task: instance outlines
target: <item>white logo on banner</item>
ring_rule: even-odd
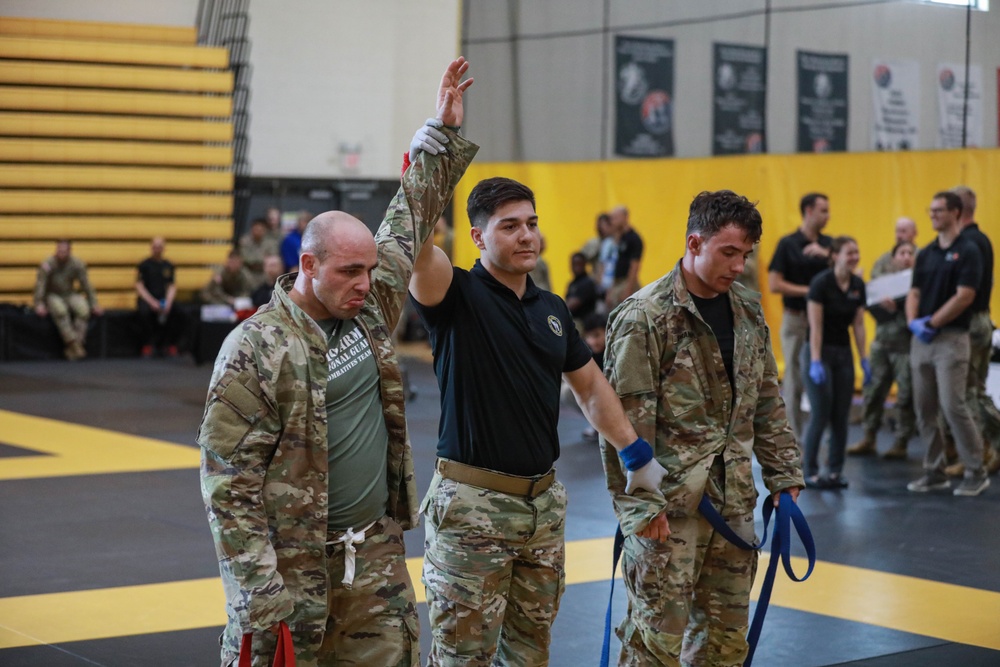
[[[962,147],[963,122],[963,113],[965,109],[965,66],[961,64],[939,64],[937,70],[937,81],[939,116],[938,148],[955,148]],[[983,146],[982,89],[981,66],[973,64],[969,66],[968,110],[965,121],[966,135],[966,146],[971,147]]]
[[[871,138],[871,149],[876,150],[911,150],[919,148],[920,106],[920,67],[918,61],[899,61],[875,60],[872,69],[872,93],[874,117]]]

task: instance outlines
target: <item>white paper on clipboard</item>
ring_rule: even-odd
[[[906,270],[881,276],[870,281],[866,285],[867,304],[871,306],[887,299],[894,300],[904,296],[909,292],[912,282],[912,270]]]

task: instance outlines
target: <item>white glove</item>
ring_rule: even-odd
[[[667,474],[666,470],[654,457],[644,466],[635,471],[627,471],[626,480],[627,480],[626,493],[631,495],[635,490],[642,489],[658,494],[660,493],[660,484],[663,478]]]
[[[414,162],[419,151],[424,151],[432,155],[436,155],[446,151],[445,145],[450,141],[444,133],[438,130],[443,126],[442,121],[434,118],[429,118],[426,123],[417,130],[410,144],[409,158],[411,163]]]

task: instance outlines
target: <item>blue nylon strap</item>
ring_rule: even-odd
[[[749,648],[744,667],[751,667],[753,658],[769,603],[779,560],[781,561],[788,577],[797,582],[806,580],[811,574],[815,566],[816,554],[813,537],[803,514],[788,492],[784,491],[779,494],[779,502],[772,536],[771,555],[752,622],[747,637]],[[774,510],[770,495],[766,497],[763,507],[763,536],[761,542],[755,546],[748,543],[737,535],[728,525],[705,495],[699,505],[699,511],[716,531],[737,547],[748,551],[760,549],[766,542],[768,526]],[[601,658],[601,667],[608,667],[610,658],[611,616],[615,574],[624,544],[624,537],[619,526],[615,533],[611,592],[605,622],[605,630]],[[807,554],[808,566],[806,573],[800,577],[795,574],[790,561],[791,525],[794,525]]]

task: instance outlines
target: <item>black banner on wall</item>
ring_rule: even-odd
[[[797,51],[798,111],[798,152],[811,152],[845,151],[847,147],[848,98],[848,56],[844,54],[826,54]]]
[[[716,43],[714,47],[713,126],[712,153],[716,155],[759,153],[766,151],[765,128],[766,50],[761,47],[735,45]]]
[[[632,157],[654,157],[674,155],[673,128],[674,40],[615,36],[616,109],[615,154]]]

